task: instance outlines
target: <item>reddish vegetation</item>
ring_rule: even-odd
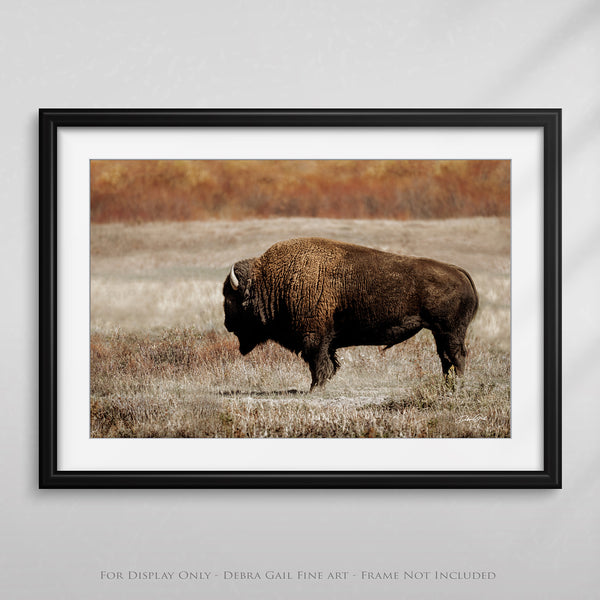
[[[201,335],[193,330],[168,330],[162,337],[152,338],[148,336],[141,338],[132,334],[119,333],[107,339],[97,333],[91,335],[90,346],[90,359],[92,379],[98,381],[128,375],[136,377],[160,374],[164,376],[181,374],[183,372],[207,369],[207,365],[226,365],[239,356],[237,340],[218,335],[213,332]]]
[[[418,219],[478,216],[508,216],[510,208],[510,160],[486,160],[427,161],[421,160],[335,160],[321,161],[243,160],[134,160],[130,161],[96,160],[91,162],[91,221],[97,223],[259,218],[274,216],[293,216],[339,218],[367,218]]]

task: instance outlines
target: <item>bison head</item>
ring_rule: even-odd
[[[251,270],[255,259],[247,259],[236,263],[231,268],[223,286],[225,322],[226,329],[237,336],[240,344],[240,351],[242,355],[246,355],[258,345],[266,340],[260,320],[256,315],[253,297]]]

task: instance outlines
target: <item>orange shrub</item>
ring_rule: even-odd
[[[276,216],[301,216],[306,217],[419,219],[476,216],[508,216],[510,209],[510,161],[489,160],[163,160],[93,160],[91,164],[91,220],[96,223],[261,218]]]

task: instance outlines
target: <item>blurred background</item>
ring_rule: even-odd
[[[201,220],[299,216],[303,217],[417,219],[481,216],[508,216],[510,209],[510,160],[168,160],[93,160],[91,164],[91,219],[93,223]]]

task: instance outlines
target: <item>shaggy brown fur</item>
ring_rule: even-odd
[[[234,265],[237,290],[228,275],[223,287],[226,328],[238,336],[241,354],[247,354],[258,344],[270,339],[301,355],[311,368],[312,388],[322,385],[334,375],[339,366],[335,353],[338,348],[359,345],[382,345],[388,348],[410,338],[423,328],[432,330],[444,374],[453,366],[459,374],[464,370],[466,351],[464,340],[468,326],[477,311],[478,297],[473,281],[465,269],[429,259],[397,255],[361,246],[319,238],[300,238],[276,243],[260,257],[241,261]]]

